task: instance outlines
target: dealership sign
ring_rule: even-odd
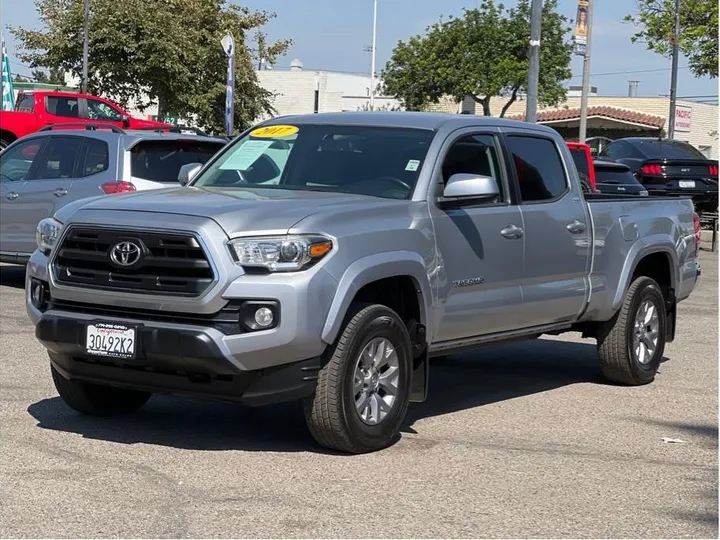
[[[687,132],[691,131],[692,108],[685,106],[677,105],[675,112],[675,131],[680,132]]]

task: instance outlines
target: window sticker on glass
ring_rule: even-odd
[[[263,138],[284,137],[296,134],[299,132],[299,128],[295,126],[285,125],[275,125],[271,126],[267,126],[258,128],[249,133],[252,137]]]
[[[235,150],[219,168],[223,170],[248,170],[263,153],[273,144],[273,140],[247,140]]]
[[[405,171],[417,171],[421,162],[418,160],[409,160],[406,166]]]

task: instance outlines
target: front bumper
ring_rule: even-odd
[[[88,356],[84,353],[85,323],[65,316],[44,313],[38,320],[35,331],[36,338],[48,349],[52,363],[61,374],[68,379],[159,393],[187,395],[242,402],[249,405],[264,405],[303,398],[314,391],[318,372],[321,366],[319,358],[312,358],[258,370],[240,370],[227,360],[209,333],[199,330],[142,326],[138,328],[137,343],[137,358],[130,360],[111,359]]]

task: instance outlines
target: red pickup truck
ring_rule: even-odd
[[[116,104],[106,99],[82,93],[62,91],[33,91],[18,93],[14,111],[0,111],[0,150],[15,140],[51,124],[64,123],[88,123],[101,122],[105,124],[112,124],[124,129],[140,129],[174,127],[169,124],[133,118]]]

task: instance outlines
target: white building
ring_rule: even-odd
[[[335,112],[363,110],[370,107],[371,76],[336,72],[304,70],[302,62],[296,59],[291,64],[290,70],[262,70],[256,72],[260,85],[273,94],[272,105],[276,112],[273,116],[280,116],[296,114],[307,114],[319,112]],[[375,109],[397,109],[401,106],[397,99],[375,95]],[[376,81],[376,88],[380,86],[380,81]]]

